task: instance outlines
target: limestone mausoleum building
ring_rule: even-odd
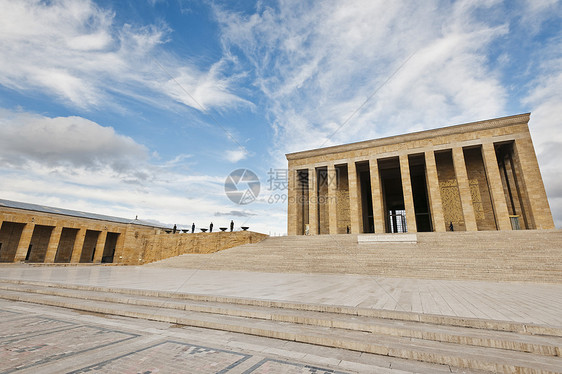
[[[287,154],[289,173],[288,235],[362,233],[387,233],[455,230],[460,231],[532,229],[554,229],[554,224],[528,127],[530,113],[390,137]]]

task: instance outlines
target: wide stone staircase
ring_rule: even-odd
[[[562,283],[562,230],[527,230],[503,232],[494,231],[476,232],[417,233],[417,242],[413,243],[389,241],[358,243],[358,235],[334,235],[271,237],[259,243],[245,245],[210,254],[187,254],[152,263],[144,266],[171,267],[216,270],[233,270],[273,272],[363,274],[378,276],[435,279],[450,279]],[[399,238],[400,234],[382,234],[383,239]]]
[[[476,319],[396,311],[251,299],[132,289],[110,288],[78,285],[16,280],[0,280],[0,297],[9,300],[35,303],[103,314],[140,318],[190,326],[221,330],[351,350],[472,370],[503,373],[562,373],[562,328],[504,321]]]

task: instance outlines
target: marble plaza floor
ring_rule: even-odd
[[[213,373],[246,374],[284,373],[291,374],[365,373],[477,373],[477,371],[315,345],[173,324],[0,299],[0,373],[157,373]],[[305,303],[347,306],[530,323],[561,328],[562,324],[562,285],[554,284],[428,280],[350,275],[290,274],[139,267],[101,266],[40,266],[11,264],[0,266],[0,280],[10,280],[148,290]]]
[[[92,266],[74,266],[70,267],[17,265],[11,264],[7,266],[0,266],[0,279],[39,281],[54,283],[165,291],[220,296],[227,296],[292,302],[349,306],[463,317],[490,319],[562,327],[562,284],[435,280],[378,277],[358,275],[264,273],[236,271],[218,271],[146,267]]]

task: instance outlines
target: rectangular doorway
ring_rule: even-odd
[[[57,252],[55,258],[55,263],[70,263],[75,242],[79,229],[71,228],[63,228],[61,232],[61,237],[58,245]]]
[[[361,202],[361,213],[363,226],[362,228],[364,233],[374,233],[373,201],[372,198],[369,163],[367,162],[361,162],[356,164],[357,168],[358,182],[360,186],[359,190]]]
[[[393,158],[381,159],[378,160],[378,165],[381,182],[385,215],[385,227],[387,233],[394,233],[407,232],[407,225],[405,208],[402,184],[399,157],[391,157]]]
[[[116,248],[118,239],[120,234],[118,233],[109,232],[108,231],[101,262],[104,263],[113,263]]]
[[[432,221],[428,193],[426,172],[425,159],[424,153],[419,155],[408,155],[409,162],[410,176],[414,206],[417,230],[419,232],[432,232]]]
[[[296,175],[297,179],[296,181],[297,215],[297,235],[303,235],[307,233],[307,229],[309,225],[309,176],[308,169],[303,169],[301,170],[297,170]]]
[[[512,229],[532,229],[536,228],[530,205],[530,197],[526,190],[523,178],[523,173],[519,159],[516,151],[514,141],[502,143],[495,143],[494,145],[505,198],[512,225]]]
[[[0,230],[0,262],[14,262],[17,249],[25,224],[21,223],[3,221]]]
[[[46,254],[51,236],[54,227],[52,226],[35,225],[33,233],[31,240],[25,260],[29,262],[42,263],[45,261]]]
[[[80,259],[80,263],[89,263],[93,262],[93,259],[97,243],[98,238],[102,231],[87,230],[85,235],[84,242]]]

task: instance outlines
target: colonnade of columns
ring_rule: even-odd
[[[393,156],[386,155],[382,158],[374,157],[347,159],[319,163],[290,170],[289,203],[289,235],[308,234],[315,235],[320,233],[319,204],[327,202],[329,234],[343,233],[341,227],[338,228],[338,208],[340,204],[348,204],[349,214],[348,230],[352,233],[364,233],[364,213],[362,209],[361,182],[358,173],[358,165],[368,165],[370,189],[372,204],[372,225],[375,233],[389,232],[385,199],[379,166],[380,160],[392,158],[398,161],[405,214],[408,232],[417,232],[416,217],[416,208],[414,204],[414,194],[410,172],[410,158],[414,156],[424,160],[426,190],[431,222],[431,231],[443,232],[449,230],[449,222],[445,222],[444,205],[439,181],[438,166],[436,160],[436,152],[450,152],[459,195],[463,218],[466,231],[477,231],[478,227],[464,153],[465,146],[460,145],[439,149],[426,149],[421,152],[412,153],[407,151],[397,152]],[[505,191],[498,165],[494,143],[486,142],[481,144],[472,144],[470,148],[479,147],[493,210],[493,218],[497,230],[512,230]],[[347,168],[347,186],[349,193],[348,201],[337,200],[338,185],[336,182],[338,168]],[[329,183],[326,202],[319,202],[318,189],[318,169],[326,169]],[[299,188],[308,188],[308,202],[298,201],[296,192]],[[299,182],[298,173],[308,173],[308,186]],[[308,203],[308,216],[298,220],[293,218],[304,213],[302,206]],[[520,150],[525,148],[524,139],[512,141]],[[308,232],[304,227],[308,224]]]
[[[97,263],[113,261],[113,256],[123,248],[125,239],[126,225],[104,223],[92,223],[82,226],[70,219],[63,219],[59,220],[38,216],[29,219],[30,214],[6,214],[0,213],[0,262],[21,262],[25,261],[49,263],[61,262],[71,263],[90,262]],[[91,253],[84,253],[84,251],[91,251]],[[108,252],[104,258],[104,251]]]

